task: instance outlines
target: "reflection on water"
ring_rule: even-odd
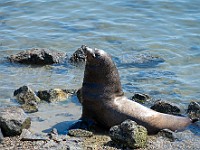
[[[156,99],[160,98],[178,103],[182,103],[186,109],[190,100],[198,100],[200,96],[199,80],[200,72],[200,9],[198,0],[189,1],[185,0],[167,1],[167,0],[145,1],[120,0],[110,1],[72,1],[38,0],[32,1],[30,0],[0,1],[0,102],[1,106],[12,105],[16,105],[13,100],[13,91],[23,85],[28,85],[35,91],[43,89],[58,88],[78,88],[81,86],[83,74],[83,68],[77,68],[68,64],[39,67],[15,64],[11,64],[5,61],[5,57],[23,50],[37,47],[53,49],[65,52],[70,56],[73,52],[83,44],[102,49],[113,55],[119,69],[120,74],[123,87],[126,93],[143,92],[149,94]],[[155,65],[155,61],[150,61],[145,64],[138,63],[140,55],[148,55],[160,58]],[[73,105],[74,111],[80,111],[79,106]],[[45,109],[41,106],[40,110]],[[57,105],[62,107],[62,104]],[[80,114],[75,117],[80,117]]]

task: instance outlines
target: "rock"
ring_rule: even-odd
[[[20,135],[22,131],[22,129],[27,129],[29,128],[31,124],[31,120],[30,119],[24,112],[21,108],[15,107],[10,107],[6,108],[0,108],[0,127],[4,136],[11,136]]]
[[[52,139],[53,139],[54,136],[58,136],[58,133],[56,128],[54,128],[49,132],[51,133],[48,133],[49,138]]]
[[[59,135],[56,128],[53,128],[50,133],[47,134],[47,135],[49,139],[47,143],[43,145],[43,148],[50,150],[49,149],[55,150],[53,149],[58,150],[69,150],[70,148],[68,144],[70,143],[67,140],[69,137],[63,135]]]
[[[18,89],[14,91],[14,97],[15,95],[19,103],[23,104],[27,104],[32,102],[33,101],[37,103],[40,102],[40,98],[36,95],[30,87],[26,86],[23,86]]]
[[[4,137],[2,132],[0,127],[0,144],[2,142]]]
[[[41,48],[34,48],[30,50],[23,51],[17,54],[9,56],[8,59],[11,62],[15,62],[25,64],[40,65],[44,65],[58,63],[62,62],[65,59],[66,55],[65,53],[55,51],[47,49]]]
[[[67,141],[70,137],[71,136],[60,134],[58,134],[58,132],[56,128],[53,128],[47,135],[48,139],[52,140],[56,142]]]
[[[160,131],[159,131],[157,135],[160,136],[161,136],[168,139],[169,141],[174,142],[176,138],[175,135],[176,134],[172,131],[168,129],[164,129]]]
[[[82,149],[87,150],[117,150],[113,148],[115,147],[112,148],[108,146],[108,143],[110,143],[111,139],[108,135],[103,134],[100,132],[102,134],[95,134],[91,137],[87,138],[84,138],[84,140],[82,144],[83,148],[82,146]]]
[[[146,95],[148,94],[135,93],[133,97],[131,99],[139,103],[144,103],[151,98],[149,97],[151,96]]]
[[[193,120],[200,120],[200,102],[198,102],[193,101],[188,105],[188,109],[187,112],[189,117]]]
[[[25,111],[23,112],[29,113],[33,113],[38,111],[38,106],[36,102],[35,101],[31,101],[31,102],[26,103],[21,106],[21,108]]]
[[[57,142],[53,140],[50,140],[44,144],[41,148],[43,150],[71,150],[71,149],[68,145],[68,143],[64,141],[58,142]],[[75,147],[74,149],[76,150],[78,148]]]
[[[60,141],[62,141],[61,137],[60,139],[56,128],[53,128],[50,133],[49,132],[47,136],[49,137],[49,139],[59,142]]]
[[[147,129],[144,127],[140,125],[137,125],[137,123],[133,121],[128,119],[129,120],[126,120],[119,125],[118,125],[111,127],[110,132],[111,139],[115,142],[121,144],[126,147],[135,148],[142,148],[146,146],[147,140]]]
[[[160,100],[156,102],[151,108],[152,109],[159,112],[169,114],[179,114],[180,113],[180,109],[176,106],[174,105],[173,107],[173,105],[163,101]]]
[[[14,91],[14,96],[16,96],[16,98],[20,104],[24,104],[20,107],[27,113],[33,113],[38,111],[38,107],[37,103],[40,102],[40,98],[36,95],[30,87],[26,86],[23,86],[18,89]]]
[[[72,129],[68,131],[68,135],[78,137],[89,137],[93,136],[93,133],[89,131],[81,129]]]
[[[39,98],[45,101],[50,102],[63,101],[67,99],[68,97],[76,92],[76,90],[71,90],[55,89],[49,89],[51,90],[38,91],[37,95],[38,95]]]
[[[32,134],[29,130],[25,129],[23,129],[21,135],[20,136],[20,140],[23,141],[44,141],[48,140],[48,138],[44,136],[40,135]]]
[[[84,48],[85,50],[86,45],[82,45],[80,49],[79,47],[73,54],[70,58],[70,62],[73,63],[81,63],[86,61],[86,56],[83,50]]]

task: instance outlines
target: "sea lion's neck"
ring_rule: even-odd
[[[97,66],[86,64],[84,76],[83,87],[84,88],[92,90],[87,92],[92,92],[95,94],[104,94],[104,96],[112,95],[119,96],[123,95],[119,74],[115,64],[108,65],[104,67],[100,66],[101,67]]]

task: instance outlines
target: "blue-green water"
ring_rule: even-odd
[[[155,0],[151,1],[143,0],[121,0],[99,1],[95,0],[91,1],[87,0],[83,1],[45,0],[21,0],[3,1],[0,1],[0,102],[2,106],[7,105],[14,105],[13,96],[13,91],[23,85],[28,85],[35,90],[55,88],[80,88],[83,75],[83,68],[68,67],[67,65],[34,68],[30,66],[16,65],[10,64],[5,61],[4,57],[17,53],[22,50],[38,47],[43,48],[48,48],[66,52],[69,56],[78,48],[83,44],[105,50],[120,61],[125,64],[122,68],[118,64],[122,84],[126,94],[130,97],[135,92],[141,92],[146,93],[155,99],[162,99],[177,103],[185,109],[191,100],[200,100],[200,20],[200,0],[195,0],[191,1],[187,0]],[[131,58],[140,54],[158,56],[164,59],[165,61],[154,66],[144,67],[130,66],[126,64],[126,61],[132,62]],[[81,112],[79,105],[73,105],[74,111],[80,111],[80,113],[75,115],[73,119],[79,117]],[[51,109],[56,108],[54,103]],[[67,104],[63,104],[63,107],[67,107]]]

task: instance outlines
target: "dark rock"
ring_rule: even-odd
[[[84,50],[86,46],[84,45],[82,45],[80,49],[79,47],[73,54],[70,58],[70,62],[73,63],[81,63],[86,61],[86,56],[83,50],[83,48]]]
[[[175,135],[176,134],[172,131],[168,129],[164,129],[160,131],[159,131],[157,135],[160,136],[161,136],[168,139],[169,141],[174,142],[176,138]]]
[[[38,105],[35,101],[31,101],[31,102],[26,103],[21,106],[21,108],[25,111],[23,112],[29,113],[33,113],[38,111]]]
[[[38,135],[32,133],[28,130],[27,129],[23,129],[21,135],[20,136],[20,140],[23,141],[47,141],[48,139],[46,136]]]
[[[58,142],[65,141],[70,137],[68,135],[58,134],[58,132],[56,128],[53,128],[47,135],[48,139]]]
[[[131,99],[139,103],[144,103],[150,99],[150,96],[146,95],[148,94],[135,93],[133,97]]]
[[[180,109],[176,106],[173,106],[173,105],[163,101],[159,100],[160,101],[156,101],[156,103],[150,108],[152,109],[159,112],[169,114],[179,114],[180,113]]]
[[[72,129],[68,131],[68,135],[78,137],[89,137],[93,136],[93,133],[89,131],[81,129]]]
[[[21,108],[15,107],[10,107],[6,108],[0,108],[0,127],[4,136],[11,136],[20,135],[22,131],[22,129],[27,129],[29,128],[31,124],[31,120],[30,119],[24,112]]]
[[[137,123],[131,120],[126,120],[119,125],[118,125],[111,127],[110,132],[111,139],[115,142],[121,144],[125,147],[136,148],[142,148],[146,146],[147,140],[147,129],[144,127],[140,125],[137,125]]]
[[[65,53],[55,51],[47,49],[39,48],[34,48],[34,49],[23,51],[17,54],[9,56],[8,58],[10,62],[15,62],[25,64],[40,65],[44,65],[58,63],[62,62],[65,59],[66,55]]]
[[[198,102],[192,101],[188,106],[188,110],[187,111],[188,115],[191,119],[195,121],[200,120],[200,103]]]
[[[62,101],[66,100],[69,96],[74,94],[75,92],[76,94],[76,90],[71,90],[55,89],[49,89],[51,90],[38,91],[37,95],[38,95],[39,98],[45,101],[50,102]]]
[[[0,127],[0,144],[2,142],[4,137],[2,132]]]
[[[14,97],[15,95],[19,103],[24,104],[25,104],[29,103],[33,101],[37,103],[40,102],[40,98],[36,95],[30,87],[26,86],[23,86],[18,89],[14,91]]]

